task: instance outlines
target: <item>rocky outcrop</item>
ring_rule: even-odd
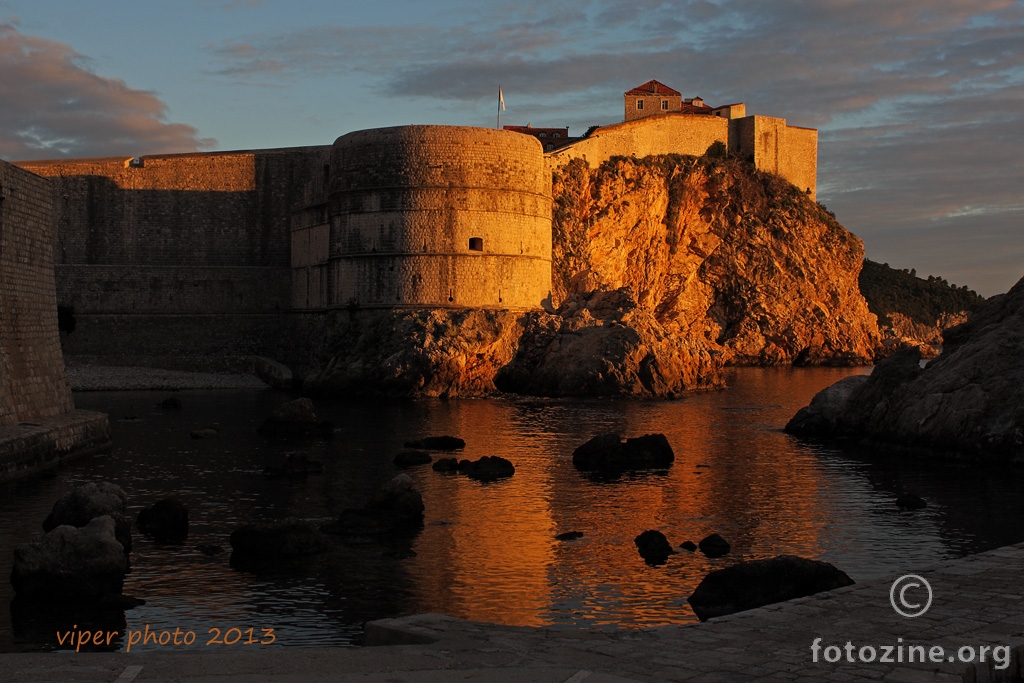
[[[946,331],[942,354],[922,368],[917,348],[905,349],[878,363],[868,379],[846,379],[842,387],[835,385],[823,391],[788,423],[786,430],[797,435],[818,438],[848,438],[954,454],[977,459],[1024,462],[1024,279],[1005,294],[991,298],[964,324]]]
[[[695,613],[701,621],[716,617],[840,588],[855,583],[847,575],[829,563],[786,555],[769,559],[749,561],[711,572],[702,580],[688,600]]]
[[[858,291],[857,280],[864,246],[821,207],[783,179],[756,171],[740,161],[671,156],[641,159],[615,158],[592,170],[579,159],[559,170],[554,183],[552,293],[544,312],[468,310],[366,311],[355,306],[319,317],[309,335],[317,357],[302,386],[312,392],[398,396],[483,396],[499,391],[548,396],[616,395],[642,397],[676,397],[685,391],[722,387],[721,369],[724,364],[869,364],[878,344],[877,324]]]
[[[948,329],[965,323],[970,315],[968,311],[951,314],[944,314],[932,325],[920,324],[907,316],[897,312],[888,313],[888,321],[879,321],[881,345],[880,355],[887,356],[902,348],[917,347],[920,351],[922,357],[928,359],[937,357],[942,347],[944,331]]]
[[[11,582],[19,598],[35,601],[52,602],[89,602],[120,595],[127,566],[124,548],[115,535],[115,520],[107,514],[92,519],[81,527],[64,524],[55,527],[40,539],[17,548],[14,554]]]
[[[642,159],[615,158],[592,170],[579,160],[565,166],[555,179],[553,221],[553,299],[559,302],[604,286],[614,290],[627,286],[635,295],[638,309],[649,312],[669,337],[703,345],[728,364],[845,364],[870,361],[878,340],[876,321],[859,292],[857,279],[863,259],[863,244],[822,208],[779,177],[754,171],[739,161],[669,156]]]
[[[484,396],[496,393],[494,378],[497,371],[512,359],[523,330],[523,314],[509,311],[471,310],[353,311],[327,313],[320,321],[322,328],[313,333],[319,350],[317,367],[303,379],[303,389],[310,392],[338,395],[419,396],[433,397]]]
[[[75,527],[84,527],[97,517],[107,515],[114,521],[117,540],[122,544],[125,556],[132,550],[132,519],[126,514],[127,496],[122,488],[110,482],[102,481],[87,483],[62,496],[54,505],[43,524],[43,531],[48,532],[62,525],[69,525]]]

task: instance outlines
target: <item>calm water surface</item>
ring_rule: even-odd
[[[317,402],[318,413],[338,426],[334,440],[292,444],[268,443],[254,432],[273,407],[291,397],[275,392],[178,392],[185,409],[169,413],[156,407],[167,392],[77,393],[76,406],[110,413],[116,446],[107,454],[72,462],[56,475],[0,484],[0,568],[10,568],[13,548],[37,536],[54,500],[78,484],[107,479],[126,490],[132,515],[168,494],[181,499],[191,510],[190,538],[181,546],[158,545],[138,533],[124,592],[146,600],[114,627],[194,630],[201,646],[209,628],[275,628],[276,646],[347,645],[356,642],[366,620],[427,611],[516,625],[651,626],[696,621],[685,599],[708,571],[739,561],[787,553],[831,561],[858,581],[900,572],[941,560],[1024,540],[1024,478],[1020,474],[935,464],[806,445],[781,432],[782,425],[818,390],[857,369],[735,369],[728,390],[667,402],[552,400],[525,398],[374,403]],[[514,478],[487,484],[422,468],[407,470],[424,496],[425,527],[413,540],[339,547],[335,552],[299,561],[285,571],[263,575],[231,569],[229,534],[242,524],[288,517],[325,519],[366,502],[375,489],[398,473],[391,461],[406,439],[450,433],[466,439],[465,459],[499,454],[516,464]],[[598,482],[578,473],[571,464],[572,449],[595,434],[609,430],[630,436],[664,432],[677,453],[669,471]],[[56,631],[90,615],[46,615],[0,608],[0,652],[56,648]],[[632,539],[645,529],[661,529],[674,545],[718,532],[733,544],[732,554],[718,560],[683,552],[657,568],[643,564]],[[268,480],[261,471],[298,447],[326,464],[325,474],[294,481]],[[898,512],[893,501],[903,491],[915,492],[931,502],[922,512]],[[217,425],[222,438],[194,441],[189,431]],[[198,544],[224,546],[223,554],[206,556],[193,548]],[[586,533],[578,541],[558,542],[554,534],[575,530]],[[3,606],[14,597],[6,580],[0,586]]]

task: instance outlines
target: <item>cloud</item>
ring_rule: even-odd
[[[65,44],[23,34],[13,24],[0,24],[0,159],[19,160],[47,158],[128,155],[194,151],[213,147],[215,140],[199,137],[196,129],[189,125],[166,122],[167,106],[154,94],[129,87],[122,80],[100,77],[87,69],[87,60]]]

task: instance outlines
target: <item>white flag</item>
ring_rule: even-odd
[[[499,103],[502,111],[506,110],[504,101],[501,87],[499,85]]]

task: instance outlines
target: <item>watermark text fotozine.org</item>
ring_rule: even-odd
[[[870,645],[856,646],[850,640],[843,645],[822,645],[822,638],[818,637],[811,643],[812,662],[837,663],[841,660],[850,663],[939,663],[948,662],[975,663],[994,662],[994,669],[1003,670],[1009,667],[1011,660],[1011,648],[1007,645],[993,646],[989,645],[973,646],[967,645],[948,651],[943,646],[937,645],[928,646],[903,644],[903,638],[898,638],[895,645]]]

